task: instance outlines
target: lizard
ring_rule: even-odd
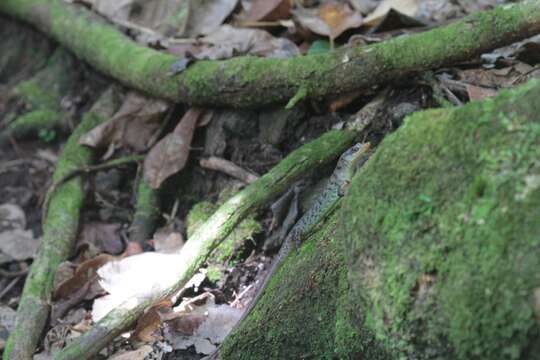
[[[279,268],[283,261],[293,249],[298,249],[302,241],[334,208],[340,198],[344,196],[346,189],[350,183],[355,172],[360,167],[368,160],[370,153],[370,143],[357,143],[342,154],[339,159],[335,169],[322,193],[316,199],[313,204],[302,216],[296,223],[285,238],[279,251],[271,266],[265,275],[262,282],[255,293],[247,308],[239,319],[235,328],[249,315],[267,286],[269,281],[273,275]],[[209,359],[216,359],[218,355],[219,347]]]

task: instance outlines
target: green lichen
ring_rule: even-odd
[[[341,234],[350,266],[349,276],[353,293],[360,301],[357,311],[364,318],[356,329],[370,329],[389,350],[414,358],[469,359],[525,359],[538,352],[539,323],[534,318],[533,293],[540,285],[540,277],[537,272],[540,265],[540,224],[537,220],[537,211],[540,205],[539,177],[540,171],[540,106],[536,100],[540,94],[540,83],[534,82],[511,92],[506,92],[493,100],[470,104],[460,109],[431,111],[415,114],[394,134],[385,139],[375,155],[355,178],[342,213],[343,229]]]

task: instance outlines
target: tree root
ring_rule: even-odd
[[[40,247],[27,277],[17,312],[17,319],[15,329],[10,335],[3,355],[3,359],[31,359],[47,321],[50,309],[50,302],[54,276],[59,264],[71,254],[78,231],[79,221],[79,211],[82,206],[84,193],[80,178],[74,178],[62,184],[51,198],[49,208],[43,228],[44,233]],[[53,178],[56,182],[75,169],[85,166],[93,161],[93,153],[90,148],[79,145],[78,141],[81,136],[111,116],[114,110],[112,91],[107,91],[101,97],[90,112],[86,114],[80,124],[70,137],[59,160]]]
[[[112,311],[90,329],[54,357],[55,360],[76,359],[88,359],[98,353],[106,344],[119,335],[133,324],[146,309],[158,300],[174,296],[187,282],[207,259],[212,251],[221,241],[227,237],[237,224],[249,214],[268,203],[308,171],[315,169],[334,160],[353,143],[355,132],[333,130],[293,152],[269,172],[224,203],[193,235],[186,243],[179,255],[183,258],[178,261],[184,265],[185,269],[175,285],[163,292],[159,292],[151,295],[145,299],[130,299]]]
[[[349,93],[375,85],[394,81],[418,72],[464,61],[491,50],[531,36],[540,32],[540,0],[528,0],[516,4],[500,6],[491,11],[476,13],[452,24],[422,33],[400,37],[374,45],[358,47],[346,47],[328,53],[294,57],[289,59],[276,59],[247,56],[223,61],[199,61],[177,76],[170,76],[170,68],[177,61],[176,57],[136,44],[101,18],[81,6],[70,4],[60,0],[2,0],[0,4],[1,12],[31,24],[55,39],[78,56],[99,70],[129,86],[159,97],[177,102],[201,106],[210,105],[215,106],[250,107],[287,102],[292,98],[291,106],[299,99],[320,99]]]

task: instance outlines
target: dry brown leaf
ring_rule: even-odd
[[[125,145],[137,151],[143,151],[147,149],[148,142],[156,129],[159,128],[161,118],[168,108],[168,104],[162,100],[156,99],[150,99],[131,91],[127,96],[118,112],[109,120],[95,128],[80,138],[79,142],[80,144],[96,148],[114,148]]]
[[[206,44],[202,47],[200,52],[194,55],[195,58],[201,60],[203,59],[214,60],[224,59],[239,55],[244,55],[248,54],[257,56],[277,58],[286,58],[299,55],[299,51],[296,45],[290,40],[283,38],[276,38],[266,31],[257,29],[235,28],[229,25],[223,25],[215,32],[201,39],[201,43]]]
[[[204,114],[204,110],[194,108],[190,108],[185,114],[173,132],[167,135],[154,146],[146,157],[144,164],[144,177],[146,181],[151,188],[156,189],[169,177],[184,168],[189,156],[191,142],[196,125],[200,117]]]
[[[195,37],[208,34],[216,30],[236,7],[238,0],[189,0],[189,10],[185,31],[182,35],[184,37]]]
[[[174,309],[177,315],[173,316],[169,315],[169,331],[165,333],[166,338],[172,345],[174,349],[185,349],[193,345],[198,353],[209,354],[215,350],[217,344],[221,343],[241,317],[243,311],[233,308],[228,305],[216,305],[213,296],[207,292],[195,298],[183,301],[183,303]]]
[[[170,300],[165,300],[154,305],[150,308],[138,319],[136,327],[133,336],[140,341],[147,342],[152,342],[156,340],[154,334],[159,327],[160,327],[162,322],[160,313],[165,312],[170,312],[172,309],[172,304]]]
[[[254,0],[242,19],[248,21],[274,21],[284,19],[290,17],[292,4],[292,0]]]
[[[79,243],[86,243],[94,245],[103,252],[111,254],[118,254],[123,251],[124,247],[119,232],[122,224],[116,223],[110,224],[104,223],[90,222],[83,225],[80,236]]]
[[[319,9],[310,9],[300,8],[292,12],[296,19],[301,25],[316,34],[335,39],[345,31],[350,29],[357,28],[363,24],[363,18],[359,12],[350,8],[349,4],[342,2],[331,2],[322,5]]]
[[[200,325],[208,318],[203,314],[186,314],[188,315],[183,315],[171,321],[171,325],[174,330],[184,335],[189,335],[187,336],[193,335],[196,329],[200,327]]]
[[[364,21],[366,25],[372,25],[376,23],[380,20],[392,9],[410,17],[413,17],[417,14],[419,7],[420,0],[383,0],[377,7],[370,15],[366,17]]]
[[[331,3],[327,3],[322,5],[319,10],[319,17],[329,26],[331,33],[327,34],[332,38],[336,38],[346,30],[356,28],[362,25],[363,21],[362,17],[360,13],[351,9],[346,3],[340,2],[333,2]]]
[[[94,258],[81,263],[76,269],[72,277],[59,284],[54,293],[54,298],[58,299],[61,298],[66,298],[83,287],[96,276],[97,271],[100,267],[114,259],[114,256],[106,254],[101,254]]]
[[[143,360],[149,358],[149,356],[153,351],[153,350],[152,346],[148,345],[144,345],[139,348],[135,350],[123,352],[115,355],[109,358],[109,360]]]
[[[466,88],[468,96],[471,101],[481,100],[492,97],[496,96],[498,93],[498,91],[493,89],[467,84],[466,83]]]

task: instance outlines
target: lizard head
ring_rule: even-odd
[[[370,155],[370,142],[366,143],[357,143],[342,154],[337,164],[336,169],[332,175],[332,180],[340,185],[338,192],[339,196],[343,196],[353,177],[357,169],[361,167],[366,162]]]

